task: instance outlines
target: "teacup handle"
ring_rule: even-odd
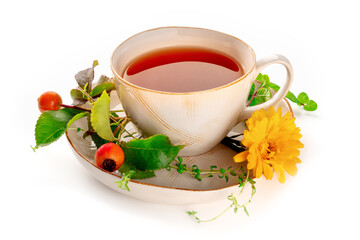
[[[244,120],[250,117],[253,112],[259,110],[263,108],[267,108],[271,106],[275,105],[281,101],[286,95],[290,88],[293,81],[293,69],[288,59],[285,57],[281,55],[276,54],[271,56],[258,60],[255,67],[255,75],[253,76],[257,77],[261,70],[268,66],[268,65],[275,64],[282,64],[286,69],[287,73],[286,82],[274,96],[266,102],[255,106],[247,107],[245,109],[239,117],[239,122]]]

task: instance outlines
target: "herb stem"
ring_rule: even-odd
[[[121,121],[118,126],[117,126],[113,132],[113,135],[116,136],[116,133],[119,132],[122,127]],[[123,121],[123,120],[122,119],[122,121]]]
[[[79,131],[83,131],[86,132],[87,130],[80,128],[69,128],[66,130],[75,130],[79,132]]]
[[[124,128],[124,132],[125,132],[129,135],[127,136],[131,136],[133,139],[137,137],[132,136],[136,133],[131,133],[127,130]]]
[[[92,96],[88,93],[86,91],[86,85],[82,91],[80,91],[84,94],[83,95],[87,97],[89,102],[92,103],[96,102],[95,101]]]
[[[248,108],[253,100],[257,95],[258,90],[262,88],[262,86],[256,90],[247,104],[247,106]]]
[[[256,90],[256,93],[253,94],[250,100],[247,104],[247,106],[248,108],[254,98],[257,92]]]
[[[120,112],[124,112],[124,110],[112,110],[109,112],[113,113]]]
[[[213,221],[217,219],[223,215],[225,213],[231,208],[232,208],[234,204],[231,204],[231,205],[221,212],[221,213],[214,217],[210,219],[204,220],[200,220],[202,219],[197,218],[197,220],[199,223],[202,222],[209,222]]]
[[[212,170],[198,169],[202,175],[209,174],[221,174],[224,173],[220,170]],[[192,171],[187,168],[183,168],[183,171],[192,175],[196,175],[197,173]],[[231,170],[226,170],[223,172],[228,173],[238,171],[242,170],[240,169],[242,168],[238,168],[237,169],[233,169],[230,171]],[[171,165],[167,166],[173,169],[177,169],[176,170],[180,168],[177,166]]]
[[[81,110],[91,112],[91,109],[84,108],[77,106],[72,105],[60,104],[59,106],[66,108],[69,108]]]
[[[241,189],[237,197],[234,197],[232,193],[228,196],[228,200],[232,201],[232,202],[227,208],[211,219],[203,220],[196,216],[197,212],[193,211],[192,212],[188,211],[187,213],[191,216],[192,216],[196,219],[198,223],[203,222],[208,222],[213,221],[217,219],[230,209],[234,207],[235,214],[239,208],[242,208],[247,215],[248,215],[248,213],[246,207],[252,200],[255,193],[256,193],[255,182],[251,179],[249,177],[249,172],[248,170],[246,178],[241,184],[240,182]],[[248,201],[241,205],[239,204],[237,198],[243,193],[245,186],[248,181],[251,185],[252,191],[251,190],[251,195]]]

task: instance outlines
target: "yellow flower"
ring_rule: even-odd
[[[299,148],[303,148],[305,146],[299,140],[302,136],[300,133],[300,129],[294,124],[295,118],[291,118],[289,111],[282,117],[282,110],[280,106],[276,112],[273,107],[270,107],[268,111],[262,109],[253,113],[251,117],[246,122],[248,129],[244,131],[244,137],[242,141],[242,144],[247,147],[247,150],[234,156],[234,161],[239,162],[248,161],[247,168],[252,171],[254,177],[258,178],[264,175],[266,179],[272,179],[274,170],[277,175],[278,179],[281,183],[285,183],[285,171],[293,176],[297,174],[297,169],[296,164],[302,162],[298,157],[300,154]]]

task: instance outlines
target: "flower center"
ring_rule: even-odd
[[[259,149],[262,159],[267,160],[271,160],[274,156],[277,152],[278,154],[278,149],[275,143],[271,141],[267,140],[269,139],[264,138],[260,143],[259,145]]]

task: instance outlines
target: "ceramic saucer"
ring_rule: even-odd
[[[116,173],[110,173],[97,167],[94,163],[94,156],[96,151],[96,147],[89,137],[84,139],[81,133],[73,129],[79,127],[83,129],[87,129],[87,122],[84,118],[74,122],[71,128],[66,133],[67,138],[76,157],[83,166],[98,180],[108,187],[118,192],[134,198],[158,203],[175,204],[193,204],[211,202],[225,199],[230,194],[238,190],[237,180],[230,178],[227,183],[224,178],[219,178],[215,176],[211,178],[204,178],[200,181],[186,173],[180,174],[175,170],[169,170],[163,169],[155,172],[156,176],[152,178],[137,180],[130,180],[129,185],[130,191],[123,190],[118,188],[118,184],[114,182],[121,180],[121,175]],[[187,157],[183,157],[184,163],[191,167],[195,164],[201,169],[209,169],[210,166],[215,165],[219,168],[227,168],[230,166],[236,167],[241,165],[233,161],[233,157],[236,153],[228,147],[222,144],[218,144],[214,149],[202,155]],[[291,107],[288,101],[284,99],[274,108],[282,107],[283,113],[290,112],[293,114]],[[229,135],[235,135],[243,132],[245,128],[244,123],[240,123],[232,129]],[[112,104],[120,108],[118,97],[111,96]]]

